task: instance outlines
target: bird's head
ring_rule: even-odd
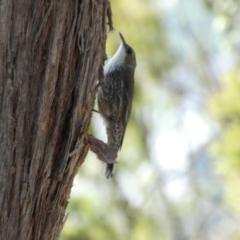
[[[128,64],[135,68],[136,66],[136,58],[134,50],[127,44],[122,34],[120,33],[119,33],[121,40],[121,44],[119,48],[120,51],[123,51],[124,62],[127,64]]]
[[[131,67],[135,69],[136,65],[136,58],[134,50],[127,44],[122,34],[120,32],[119,34],[121,39],[121,43],[117,51],[114,56],[113,56],[109,62],[109,66],[126,64],[129,67]]]

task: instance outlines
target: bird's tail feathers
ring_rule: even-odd
[[[106,164],[105,162],[103,169],[104,172],[107,179],[109,178],[113,178],[112,177],[116,169],[116,163],[112,164]]]

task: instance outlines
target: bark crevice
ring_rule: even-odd
[[[73,0],[69,1],[61,0],[44,1],[17,0],[2,0],[0,9],[0,134],[0,239],[17,239],[21,240],[32,239],[58,239],[65,220],[65,211],[74,177],[84,160],[89,148],[89,144],[85,137],[90,124],[98,82],[102,77],[103,65],[105,58],[106,26],[106,18],[112,18],[109,14],[110,4],[107,0],[83,1]],[[73,155],[68,155],[73,151],[75,151]]]

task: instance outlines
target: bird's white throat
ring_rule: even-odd
[[[111,58],[104,68],[104,73],[108,72],[113,66],[119,65],[125,62],[124,61],[126,55],[125,48],[123,43],[122,42],[114,56]]]

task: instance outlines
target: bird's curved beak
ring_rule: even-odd
[[[119,33],[121,40],[122,43],[125,47],[127,45],[123,36],[120,32]]]

